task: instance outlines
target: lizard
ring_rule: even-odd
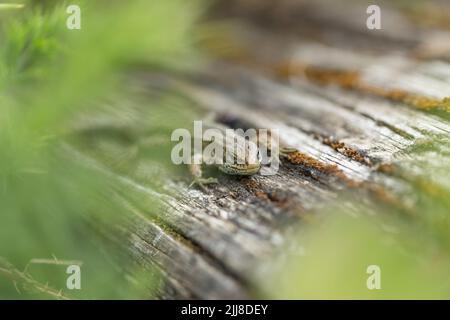
[[[271,151],[278,147],[278,153],[276,158],[271,160],[279,161],[281,157],[287,157],[292,153],[297,151],[297,149],[284,145],[279,144],[276,146],[272,146],[273,140],[269,138],[267,143],[264,143],[257,137],[254,147],[251,147],[251,142],[245,140],[245,137],[234,132],[232,142],[226,139],[214,139],[215,146],[222,149],[223,159],[218,162],[211,161],[211,157],[205,156],[198,152],[194,152],[189,166],[189,170],[193,180],[189,187],[196,185],[206,192],[206,185],[218,183],[218,179],[214,177],[209,177],[205,178],[203,175],[202,165],[206,165],[215,166],[220,171],[228,175],[239,176],[249,176],[258,174],[263,164],[259,149],[255,146],[257,145]],[[223,138],[227,133],[224,131],[231,128],[215,122],[210,122],[206,124],[206,128],[212,128],[220,131]],[[213,142],[208,140],[204,140],[202,136],[202,146],[204,147]],[[272,153],[270,156],[273,157]]]

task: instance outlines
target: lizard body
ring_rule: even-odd
[[[190,186],[196,185],[205,190],[205,186],[209,184],[218,184],[217,178],[211,177],[207,178],[203,177],[202,165],[216,166],[222,172],[229,175],[242,176],[250,176],[258,173],[262,166],[262,160],[256,145],[261,146],[261,141],[257,138],[256,144],[252,145],[244,136],[234,133],[232,140],[222,139],[214,139],[217,148],[222,148],[223,160],[217,162],[211,161],[209,156],[205,156],[198,152],[193,154],[191,163],[189,167],[190,172],[194,179]],[[272,150],[273,147],[278,147],[278,153],[279,157],[286,157],[291,153],[297,151],[293,148],[279,145],[273,146],[274,141],[269,139],[267,143],[262,146],[268,150]],[[209,123],[206,128],[212,128],[218,130],[225,138],[226,130],[229,128],[221,124],[213,123]],[[202,137],[202,146],[204,147],[212,143],[210,140],[204,140]],[[275,161],[279,161],[278,157]],[[227,134],[231,133],[228,130]]]

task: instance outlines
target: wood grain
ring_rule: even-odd
[[[301,2],[303,10],[290,10],[289,3],[281,4],[272,12],[268,3],[250,6],[251,1],[225,1],[211,19],[240,19],[241,25],[224,23],[227,35],[244,46],[239,48],[231,44],[202,69],[186,76],[142,74],[136,75],[137,83],[146,88],[158,83],[158,90],[174,90],[187,97],[207,114],[213,111],[218,121],[235,128],[278,128],[281,139],[299,150],[298,158],[283,161],[279,173],[271,176],[258,175],[242,178],[216,174],[221,184],[209,187],[207,192],[188,187],[188,179],[166,180],[161,190],[155,190],[142,183],[138,173],[124,175],[98,160],[88,160],[123,187],[126,192],[118,192],[117,196],[131,215],[118,228],[127,235],[128,242],[119,244],[139,265],[160,270],[165,275],[166,285],[159,295],[163,298],[248,298],[259,280],[258,276],[275,250],[285,244],[286,235],[293,223],[304,223],[301,216],[334,201],[342,192],[348,191],[363,199],[375,199],[389,205],[414,206],[409,181],[379,169],[393,164],[410,170],[415,160],[408,150],[432,139],[438,139],[444,146],[449,144],[450,126],[446,112],[418,108],[415,104],[385,94],[397,90],[419,97],[441,101],[450,96],[450,67],[445,55],[416,58],[418,51],[436,30],[412,23],[397,7],[387,11],[386,30],[381,34],[371,32],[360,25],[357,14],[348,16],[348,2],[336,2],[332,11],[321,1]],[[430,176],[440,186],[448,188],[448,174]],[[365,86],[349,84],[348,75],[356,73]],[[439,161],[448,163],[448,152],[438,155]],[[350,203],[339,202],[348,212],[354,210]],[[215,47],[210,35],[205,41],[208,48]],[[142,163],[140,169],[150,168],[152,164]]]

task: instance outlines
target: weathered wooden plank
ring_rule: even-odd
[[[126,211],[132,213],[117,228],[128,237],[127,243],[119,243],[136,263],[150,270],[156,267],[167,279],[167,291],[157,293],[164,298],[246,298],[254,285],[256,278],[273,252],[285,243],[289,226],[301,220],[303,214],[319,208],[334,200],[343,191],[355,192],[360,199],[367,200],[373,197],[390,205],[415,206],[410,183],[400,177],[387,174],[379,167],[394,163],[416,175],[415,161],[426,161],[430,164],[448,162],[450,155],[448,151],[450,124],[445,116],[424,112],[419,103],[410,99],[411,95],[440,103],[450,95],[450,65],[442,60],[416,60],[417,51],[434,32],[428,27],[416,26],[404,17],[397,21],[401,11],[393,8],[385,23],[392,23],[398,28],[375,35],[362,28],[355,14],[348,20],[348,12],[362,9],[340,1],[331,13],[324,9],[328,1],[300,2],[303,10],[293,10],[290,0],[274,9],[271,1],[258,2],[241,0],[223,3],[225,9],[220,16],[245,18],[238,35],[231,33],[233,39],[240,38],[244,48],[231,47],[229,52],[240,53],[231,57],[225,54],[211,64],[189,76],[144,74],[134,75],[130,84],[155,91],[173,90],[189,98],[207,114],[213,113],[217,121],[232,128],[255,128],[278,129],[282,142],[298,149],[298,154],[284,161],[276,175],[258,175],[242,178],[213,172],[219,179],[219,186],[208,186],[208,192],[188,187],[190,181],[186,176],[167,178],[162,175],[158,191],[145,183],[142,173],[158,170],[152,162],[140,161],[139,170],[124,173],[94,157],[95,151],[85,153],[73,151],[80,159],[117,182],[122,187],[115,191]],[[116,117],[120,108],[112,108],[115,112],[91,116],[74,125],[77,132],[112,127],[118,131],[144,125],[137,116]],[[409,149],[433,138],[442,142],[441,151],[428,159],[428,155],[410,156]],[[441,186],[450,189],[448,174],[437,171],[429,175]],[[355,210],[350,203],[343,201],[338,204],[351,214]],[[129,106],[134,97],[113,102]],[[117,145],[114,154],[124,154],[126,146]],[[271,22],[262,27],[260,21]]]
[[[313,209],[335,198],[342,184],[336,176],[313,166],[292,164],[285,162],[276,176],[256,176],[242,179],[221,175],[219,187],[210,187],[210,194],[187,188],[188,181],[168,183],[166,187],[167,194],[160,194],[139,183],[138,177],[123,177],[111,172],[128,190],[123,195],[131,204],[137,219],[127,224],[130,235],[129,249],[136,260],[145,265],[158,267],[164,269],[175,296],[203,298],[243,297],[261,260],[266,259],[275,248],[284,242],[283,226],[306,211]],[[378,101],[367,97],[361,100],[358,94],[344,94],[337,89],[323,92],[317,88],[305,84],[302,90],[261,77],[249,70],[229,69],[229,74],[222,71],[220,79],[233,78],[224,81],[238,86],[221,86],[222,82],[215,83],[210,77],[206,84],[192,82],[178,87],[208,110],[216,112],[224,123],[230,124],[237,120],[243,125],[257,128],[280,128],[280,137],[303,153],[326,164],[334,165],[345,174],[347,178],[356,181],[378,181],[398,192],[407,191],[407,185],[372,170],[376,160],[391,161],[393,156],[410,146],[417,139],[423,139],[424,132],[441,133],[448,131],[446,123],[434,117],[405,108],[393,109],[392,103],[384,101],[385,108],[367,118],[364,113]],[[362,154],[370,162],[358,161],[324,142],[322,137],[331,137],[339,139]],[[379,125],[385,110],[397,110],[387,121],[390,127]],[[172,232],[180,234],[183,238],[175,238],[163,230],[167,226]],[[154,211],[159,211],[158,222],[151,221]],[[409,134],[407,138],[395,131],[404,131]],[[152,201],[142,203],[142,197],[148,197]],[[154,209],[155,198],[162,204]],[[187,239],[192,246],[179,239]],[[277,112],[271,113],[275,104]],[[179,194],[176,199],[171,194]],[[193,271],[197,276],[190,276]],[[247,84],[246,90],[241,86]]]
[[[245,0],[220,1],[215,12],[218,17],[227,19],[231,17],[249,21],[260,28],[264,29],[268,34],[273,33],[300,37],[304,40],[309,39],[317,43],[319,42],[342,48],[364,52],[403,52],[415,57],[426,58],[437,58],[450,59],[450,49],[449,42],[450,36],[448,23],[450,12],[448,3],[433,1],[428,4],[411,2],[407,5],[389,1],[380,1],[376,4],[381,7],[383,19],[382,29],[375,32],[366,28],[367,6],[374,4],[369,1],[348,1],[342,0],[330,2],[326,0],[313,1],[303,0],[286,0],[279,2],[275,2],[268,0],[259,1]]]

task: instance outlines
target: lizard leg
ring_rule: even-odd
[[[278,158],[284,158],[288,157],[291,153],[293,153],[297,151],[297,149],[286,145],[282,142],[280,143],[279,139],[275,139],[272,135],[272,131],[270,130],[269,129],[268,134],[270,136],[259,137],[261,136],[257,135],[257,143],[260,148],[263,148],[268,151],[271,151],[275,149],[278,149]],[[270,159],[269,159],[269,164],[274,160]],[[274,159],[277,161],[280,159]]]
[[[276,166],[280,164],[282,159],[287,159],[292,153],[297,152],[297,149],[291,147],[283,146],[280,145],[279,148],[278,153],[278,157],[276,157],[272,160],[277,162]]]
[[[191,187],[195,185],[199,186],[203,191],[206,191],[206,185],[213,184],[215,184],[219,183],[217,179],[212,177],[206,178],[203,177],[202,164],[199,160],[202,156],[198,154],[195,154],[192,158],[191,164],[189,164],[189,170],[192,176],[193,176],[193,180],[189,187]]]

